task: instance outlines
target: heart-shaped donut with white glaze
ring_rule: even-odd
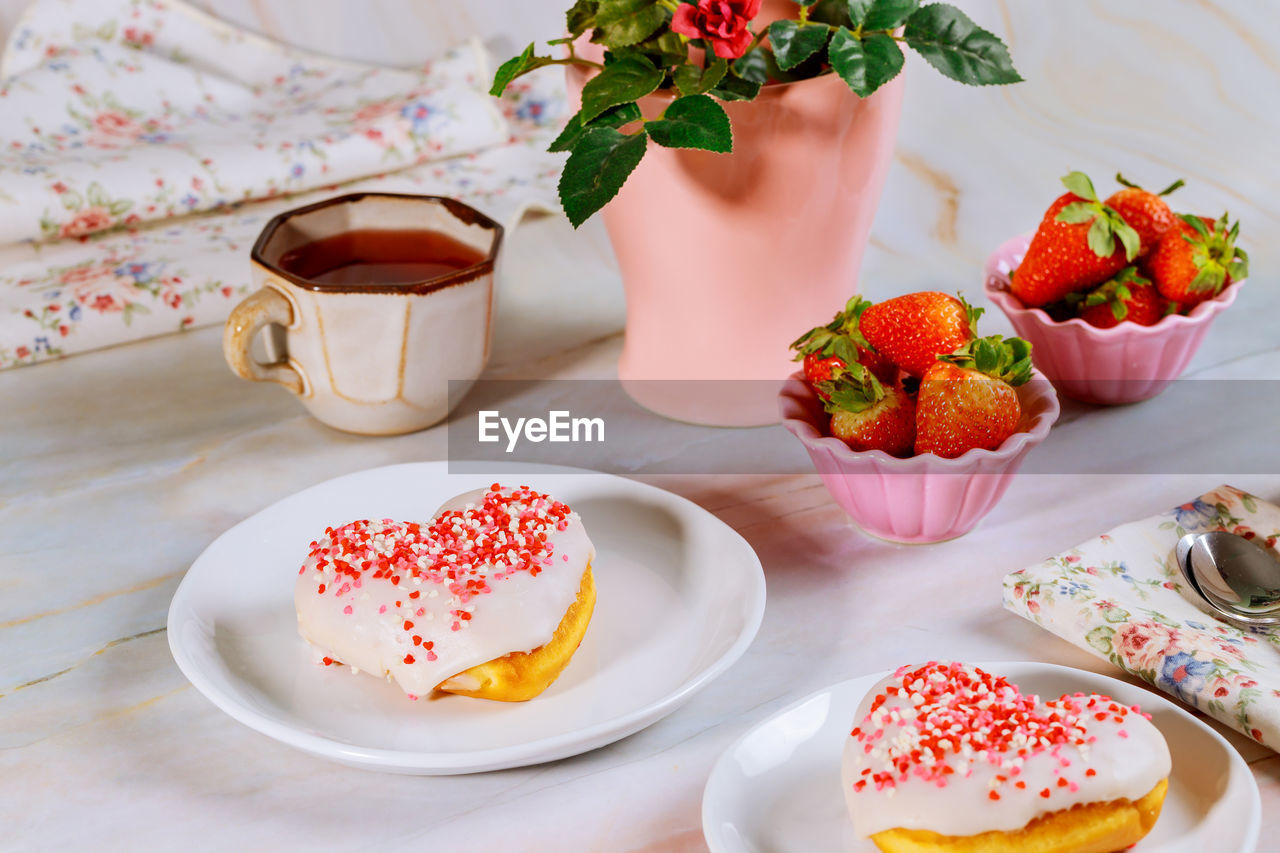
[[[295,597],[299,631],[325,665],[344,665],[395,681],[414,700],[435,690],[510,701],[532,698],[554,681],[577,648],[591,616],[595,595],[591,566],[595,551],[579,516],[565,504],[524,486],[508,490],[498,484],[461,495],[443,504],[429,523],[360,520],[327,530],[314,542],[296,580]]]
[[[861,703],[843,753],[842,780],[846,801],[856,833],[892,853],[943,851],[1050,853],[1106,853],[1127,848],[1145,835],[1158,817],[1172,764],[1163,736],[1137,706],[1126,706],[1105,696],[1076,693],[1048,701],[1023,693],[1005,679],[966,664],[931,662],[916,666],[904,666],[875,685]]]

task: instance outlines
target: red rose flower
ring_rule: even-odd
[[[738,58],[745,53],[753,38],[747,25],[760,12],[761,0],[697,0],[696,6],[689,3],[681,3],[674,15],[671,25],[672,31],[691,38],[702,38],[709,41],[716,56],[727,59]]]

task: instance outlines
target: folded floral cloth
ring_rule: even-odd
[[[0,368],[220,321],[249,289],[248,250],[265,221],[282,210],[341,193],[370,189],[456,196],[502,221],[511,222],[529,206],[554,209],[558,158],[544,151],[564,110],[563,84],[557,71],[525,80],[502,102],[487,95],[491,60],[480,44],[466,44],[415,69],[393,69],[339,60],[291,48],[232,26],[178,0],[36,0],[15,29],[0,60]]]
[[[1196,594],[1184,582],[1173,554],[1177,542],[1185,533],[1218,530],[1232,531],[1272,548],[1280,537],[1280,507],[1226,485],[1160,515],[1121,526],[1035,566],[1010,574],[1004,580],[1004,607],[1151,684],[1274,750],[1280,743],[1280,633],[1243,630],[1210,616],[1193,603]]]

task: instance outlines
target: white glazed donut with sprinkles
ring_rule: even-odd
[[[327,529],[310,547],[294,588],[299,630],[323,664],[348,666],[396,681],[411,698],[423,696],[451,676],[514,651],[530,651],[547,641],[574,600],[594,550],[578,515],[565,504],[525,486],[505,490],[497,483],[446,502],[428,523],[383,520],[359,520]]]
[[[1127,707],[1105,696],[1076,694],[1049,701],[1025,694],[1005,679],[969,665],[937,661],[899,669],[871,689],[859,708],[844,751],[842,776],[846,802],[858,836],[868,837],[888,829],[926,830],[949,836],[968,836],[990,831],[1016,831],[1042,815],[1082,804],[1140,799],[1169,775],[1171,762],[1166,740],[1137,707]]]

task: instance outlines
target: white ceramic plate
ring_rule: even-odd
[[[874,843],[855,838],[841,790],[841,755],[857,706],[866,693],[886,672],[848,680],[817,692],[764,720],[731,745],[712,770],[703,799],[703,830],[712,853],[827,853],[876,853]],[[1220,735],[1188,713],[1154,693],[1108,677],[1066,667],[1030,662],[978,663],[979,667],[1008,678],[1026,692],[1048,697],[1077,691],[1107,694],[1127,704],[1139,703],[1167,739],[1173,759],[1170,785],[1161,816],[1153,831],[1133,849],[1142,853],[1204,853],[1250,853],[1256,845],[1262,813],[1256,782],[1242,758]]]
[[[610,475],[552,467],[507,478],[498,465],[478,474],[450,474],[444,461],[377,468],[321,483],[270,506],[223,534],[194,562],[174,596],[167,621],[171,652],[182,671],[201,692],[233,718],[284,743],[349,765],[397,773],[452,774],[521,766],[578,754],[632,734],[671,712],[733,663],[753,640],[763,614],[765,589],[760,560],[742,537],[696,504],[654,487]],[[318,665],[297,632],[292,588],[309,542],[326,527],[359,518],[426,519],[442,501],[464,491],[511,479],[551,494],[579,511],[598,552],[593,566],[599,600],[584,641],[564,673],[545,693],[530,702],[509,704],[452,695],[410,702],[397,686],[370,676]]]

